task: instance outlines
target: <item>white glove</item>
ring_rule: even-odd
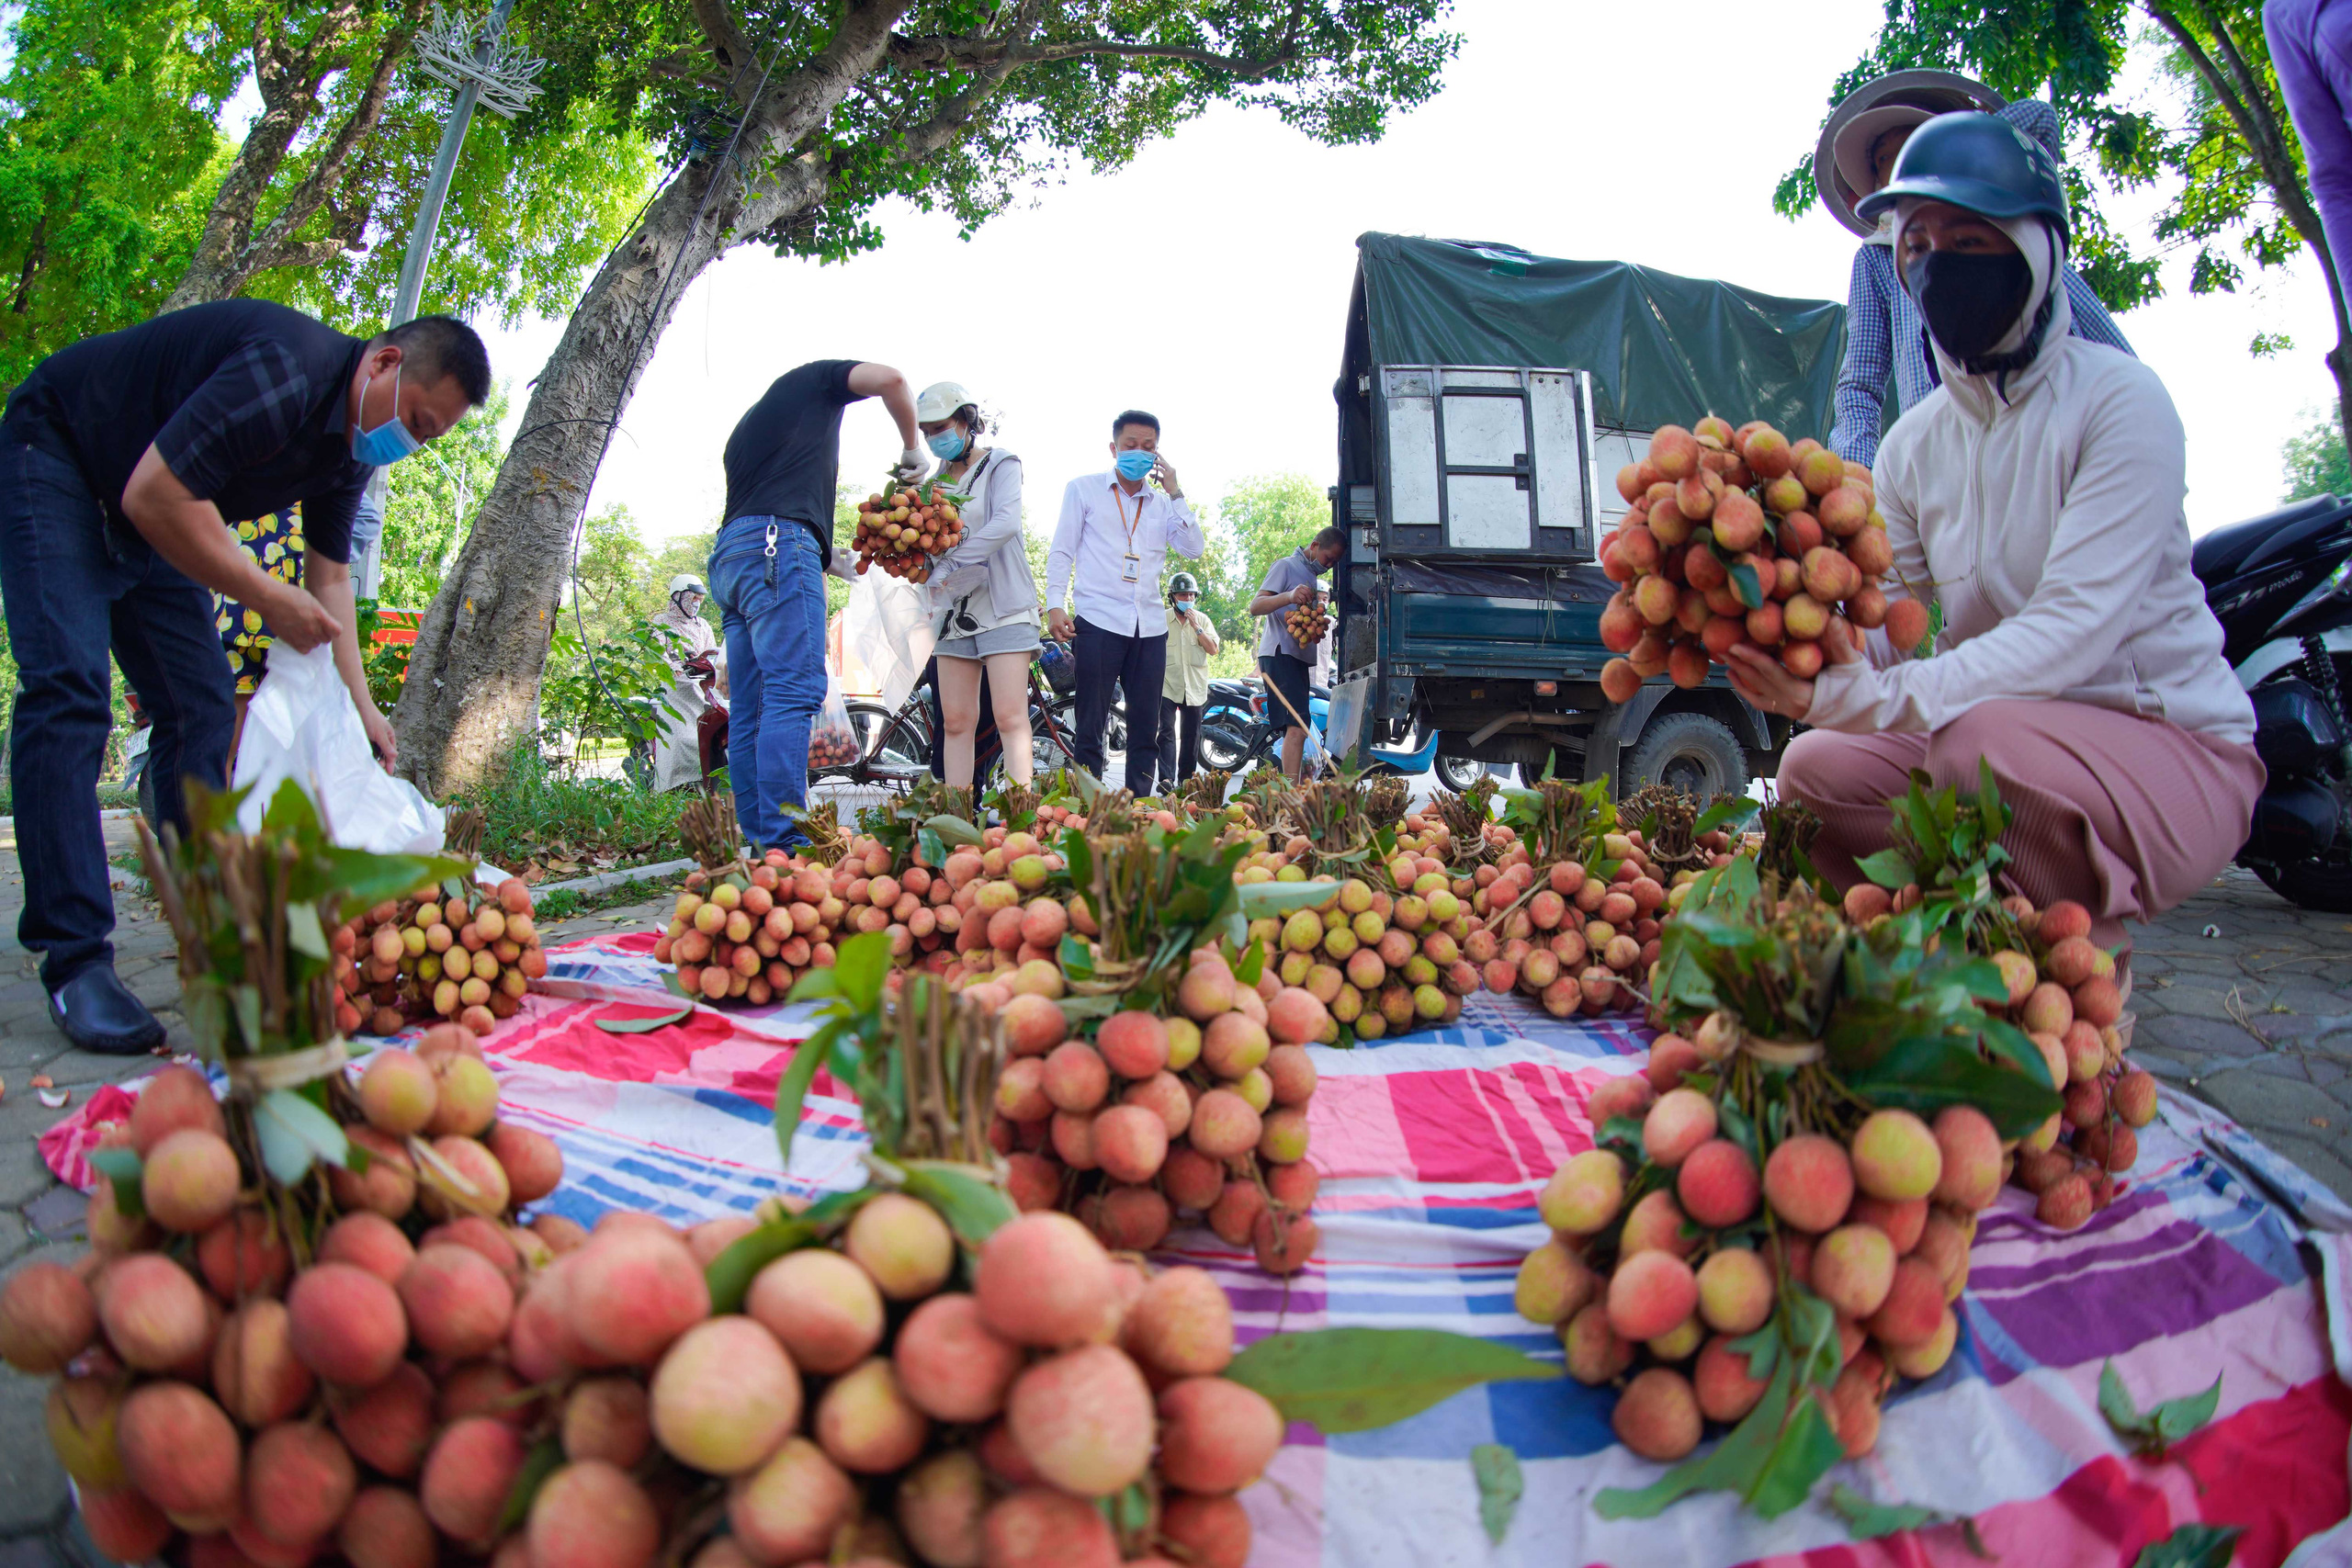
[[[900,482],[915,482],[921,480],[929,470],[930,464],[926,454],[918,448],[910,447],[903,451],[890,471],[893,479]]]
[[[831,553],[825,570],[825,574],[853,584],[859,581],[853,566],[853,557],[851,552],[837,548]]]

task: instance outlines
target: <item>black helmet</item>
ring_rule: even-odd
[[[1171,599],[1179,594],[1189,593],[1197,596],[1199,590],[1196,581],[1189,572],[1179,571],[1170,578],[1167,591],[1168,596]]]
[[[2000,117],[1987,113],[1960,112],[1938,116],[1919,127],[1905,142],[1888,184],[1855,204],[1858,215],[1870,221],[1905,197],[1942,201],[1994,220],[2011,220],[2030,215],[2044,218],[2063,235],[2068,234],[2068,207],[2055,161],[2044,147]]]

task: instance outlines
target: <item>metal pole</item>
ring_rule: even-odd
[[[394,327],[415,318],[455,164],[467,136],[481,94],[480,81],[469,78],[458,87],[413,226],[396,285],[395,298],[388,324]],[[381,584],[380,535],[358,553],[353,568],[359,597],[375,598]],[[489,62],[495,39],[504,31],[514,0],[497,0],[473,51],[478,64]],[[365,504],[381,518],[388,502],[388,473],[379,468],[371,478]]]

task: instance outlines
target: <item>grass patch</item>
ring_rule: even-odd
[[[97,802],[100,809],[136,809],[138,806],[135,790],[112,782],[101,782],[96,790]],[[14,816],[13,789],[4,777],[0,777],[0,816]]]
[[[565,888],[534,893],[534,919],[543,925],[566,920],[607,908],[643,902],[674,893],[678,885],[674,875],[659,877],[633,878],[602,889],[585,892]]]
[[[548,766],[530,741],[515,747],[494,779],[481,788],[451,798],[449,805],[481,807],[487,817],[482,858],[521,874],[535,866],[549,878],[675,859],[679,853],[678,818],[689,794],[650,795],[624,779],[583,778]]]

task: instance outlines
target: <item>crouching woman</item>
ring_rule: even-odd
[[[2191,572],[2182,425],[2156,374],[2126,354],[2068,334],[2065,197],[2049,153],[1993,116],[1954,113],[1927,122],[1905,146],[1891,182],[1859,206],[1866,219],[1894,208],[1897,269],[1925,319],[1940,386],[1897,422],[1880,450],[1874,480],[1903,592],[1942,608],[1931,658],[1825,638],[1829,662],[1814,681],[1796,680],[1758,649],[1734,649],[1730,674],[1751,703],[1814,727],[1788,748],[1779,786],[1824,819],[1814,860],[1841,887],[1861,879],[1855,862],[1889,843],[1890,807],[1913,768],[1971,791],[1985,761],[2015,817],[2003,839],[2015,887],[2039,905],[2066,897],[2087,906],[2100,946],[2122,942],[2124,919],[2147,919],[2179,903],[2222,871],[2242,843],[2266,775],[2254,750],[2252,704],[2222,658],[2222,636]]]

